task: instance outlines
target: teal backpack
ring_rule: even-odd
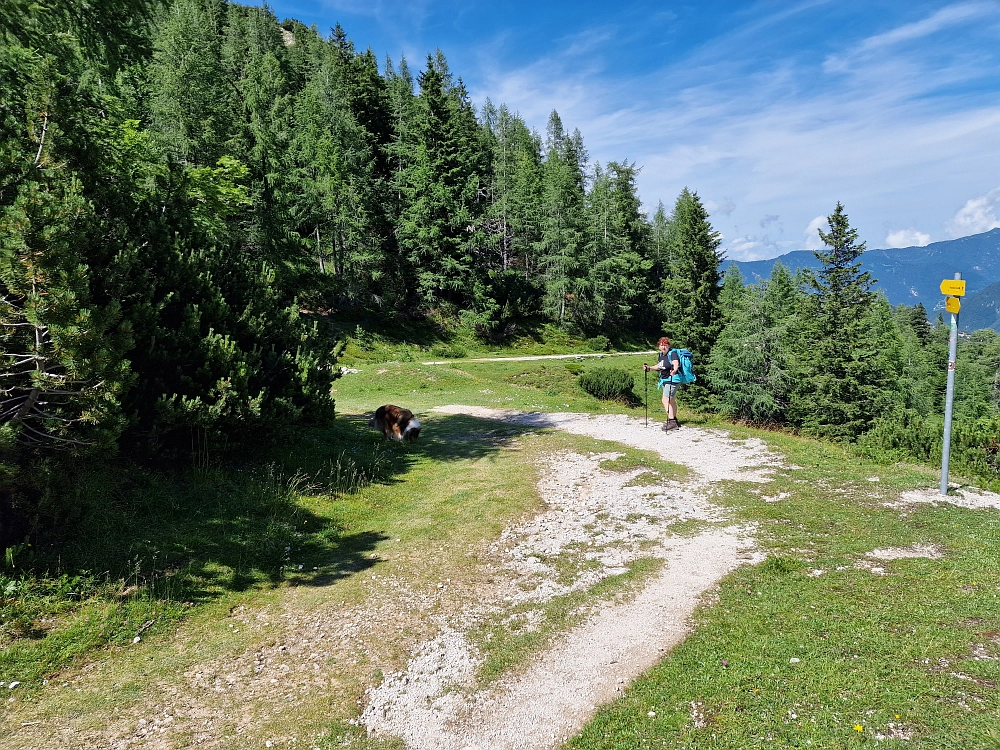
[[[697,378],[693,371],[693,365],[692,360],[693,356],[692,352],[686,349],[672,349],[671,352],[675,352],[679,355],[680,363],[680,369],[676,375],[666,379],[666,382],[681,384],[686,384],[696,382]]]

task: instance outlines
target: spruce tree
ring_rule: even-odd
[[[903,367],[901,378],[901,390],[905,397],[905,407],[922,416],[939,413],[937,408],[945,389],[947,348],[933,345],[932,327],[927,319],[926,311],[922,304],[911,307],[900,305],[894,310],[894,316],[900,333],[902,345],[901,352]]]
[[[492,165],[490,191],[490,206],[484,219],[491,256],[487,261],[493,270],[507,271],[516,268],[528,280],[535,275],[534,247],[540,239],[542,188],[541,144],[519,116],[510,112],[504,104],[495,109],[488,100],[483,112],[483,118],[491,149]]]
[[[721,276],[720,265],[723,255],[718,249],[721,242],[720,236],[711,226],[707,212],[697,194],[685,188],[678,197],[670,218],[668,249],[670,259],[670,275],[664,279],[661,297],[664,316],[663,327],[668,335],[682,343],[696,355],[703,358],[707,356],[718,334],[721,318],[718,302]]]
[[[795,291],[787,271],[779,262],[774,268],[770,279],[765,283],[744,288],[736,266],[727,269],[720,302],[724,315],[725,325],[712,350],[706,374],[715,394],[716,409],[730,417],[757,423],[777,422],[782,420],[787,405],[792,380],[786,323],[796,315]]]
[[[482,208],[479,199],[479,189],[482,179],[483,155],[478,149],[475,117],[463,90],[446,87],[446,80],[440,71],[441,63],[428,56],[427,67],[419,77],[420,103],[416,127],[416,148],[404,177],[405,206],[400,218],[397,236],[407,261],[415,276],[416,293],[421,304],[429,309],[445,303],[457,310],[472,310],[475,306],[477,274],[473,254],[474,241],[469,228],[475,226]]]
[[[849,221],[840,202],[828,218],[829,232],[818,231],[827,248],[814,253],[823,266],[818,272],[807,276],[809,294],[804,304],[799,326],[796,356],[800,375],[789,412],[791,419],[809,433],[837,439],[854,439],[896,402],[902,365],[899,334],[886,302],[871,290],[874,280],[862,267],[859,259],[865,248]]]
[[[546,156],[543,167],[542,235],[537,245],[544,287],[544,311],[559,324],[564,326],[571,321],[573,307],[577,298],[577,285],[583,270],[581,257],[586,219],[585,208],[585,196],[587,154],[578,130],[572,136],[566,133],[558,113],[554,109],[550,115],[546,130]]]
[[[200,0],[177,0],[162,13],[154,39],[154,50],[150,72],[151,86],[150,109],[155,129],[171,156],[181,163],[196,166],[214,165],[221,156],[231,152],[226,142],[236,134],[232,130],[243,119],[237,114],[242,101],[235,98],[223,63],[222,46],[225,15],[218,5],[204,3]]]
[[[650,223],[648,249],[648,257],[652,261],[651,280],[653,288],[657,290],[661,288],[665,278],[669,276],[671,267],[670,256],[670,220],[662,201],[659,201]]]
[[[574,318],[595,333],[601,330],[614,333],[634,327],[644,314],[648,305],[648,291],[646,281],[651,264],[646,258],[647,227],[645,214],[641,212],[635,184],[638,171],[634,164],[612,162],[604,169],[596,165],[593,184],[587,198],[588,225],[587,242],[584,248],[584,263],[588,273],[581,278],[574,307]]]
[[[721,329],[722,317],[718,302],[721,276],[719,268],[724,255],[718,250],[722,239],[710,224],[708,214],[697,194],[685,188],[678,197],[670,217],[668,237],[669,276],[663,277],[659,300],[659,307],[663,317],[662,328],[673,341],[693,352],[697,368],[707,363],[711,349]],[[684,397],[692,406],[708,406],[712,396],[703,383],[696,383],[684,388]]]

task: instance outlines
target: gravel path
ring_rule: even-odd
[[[620,454],[583,455],[563,452],[550,457],[538,489],[548,508],[518,528],[508,529],[496,545],[509,575],[495,602],[483,602],[463,614],[462,622],[442,623],[441,635],[417,648],[405,671],[388,675],[381,685],[371,690],[361,720],[372,734],[400,736],[411,750],[497,750],[557,747],[580,729],[598,708],[685,638],[693,609],[719,579],[742,563],[759,561],[750,529],[725,524],[724,514],[709,501],[713,484],[723,480],[765,482],[781,461],[759,440],[733,441],[724,431],[688,428],[665,435],[658,426],[620,415],[524,413],[465,406],[445,406],[435,412],[463,414],[525,426],[554,428],[657,452],[663,459],[692,468],[696,474],[682,484],[665,480],[654,486],[631,486],[630,482],[646,469],[622,473],[601,470],[600,461]],[[553,597],[622,571],[639,556],[657,556],[665,562],[662,570],[630,601],[609,603],[595,609],[583,624],[561,637],[522,672],[510,674],[484,689],[477,684],[476,673],[483,658],[464,634],[472,624],[509,606],[532,601],[542,604]],[[550,559],[582,549],[591,565],[571,582],[558,581]],[[687,539],[671,533],[671,524],[692,519],[714,524],[705,531]]]
[[[510,357],[470,358],[421,362],[422,365],[444,365],[462,362],[473,362],[477,363],[490,362],[529,361],[589,358],[599,358],[640,355],[653,355],[658,354],[658,350],[648,350],[646,351],[631,352],[597,353],[553,355],[537,355]]]
[[[571,433],[620,443],[628,446],[658,453],[663,459],[686,466],[699,474],[701,486],[724,480],[768,482],[775,468],[781,465],[781,458],[770,452],[764,442],[758,439],[735,441],[729,438],[727,431],[689,427],[665,434],[660,428],[662,423],[651,420],[647,428],[642,420],[619,414],[591,416],[587,414],[534,412],[528,413],[482,407],[451,405],[434,408],[435,412],[449,414],[465,414],[523,426],[561,429]]]

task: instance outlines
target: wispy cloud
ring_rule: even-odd
[[[731,215],[736,208],[736,203],[726,196],[720,201],[715,201],[707,198],[704,202],[705,207],[710,215],[717,215],[727,217]]]
[[[701,195],[729,195],[724,212],[719,201],[710,208],[713,220],[728,238],[730,255],[761,250],[761,238],[740,228],[758,224],[761,216],[780,215],[793,224],[832,210],[837,200],[843,201],[870,245],[882,242],[884,222],[911,227],[915,217],[932,218],[942,230],[958,186],[1000,169],[1000,101],[995,93],[984,97],[968,87],[996,75],[997,55],[983,46],[998,39],[996,30],[982,19],[1000,17],[999,3],[966,3],[944,7],[918,20],[861,39],[850,46],[850,75],[830,72],[827,56],[814,57],[776,52],[758,63],[759,44],[780,44],[779,18],[762,31],[760,20],[719,36],[651,74],[625,81],[608,73],[608,61],[599,55],[581,60],[568,46],[515,71],[494,70],[479,85],[520,111],[537,128],[554,106],[569,126],[580,126],[595,160],[629,157],[644,166],[639,185],[646,205],[670,201],[683,186],[697,189]],[[935,46],[933,61],[927,49],[915,51],[903,43],[929,39],[937,32],[975,26],[981,36],[959,51]],[[813,231],[799,247],[819,247]],[[776,35],[777,42],[756,37],[763,33]],[[607,47],[615,49],[616,39],[608,38]]]
[[[918,21],[903,24],[889,31],[870,36],[844,53],[829,55],[824,62],[825,69],[830,72],[847,70],[855,63],[870,58],[876,54],[884,54],[888,48],[908,42],[923,40],[939,32],[983,17],[996,16],[1000,10],[996,3],[976,2],[974,3],[960,3],[947,6]]]

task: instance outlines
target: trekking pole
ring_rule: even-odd
[[[648,427],[648,371],[644,363],[644,383],[645,387],[644,389],[645,393],[644,397],[645,417],[645,427],[649,428]]]

